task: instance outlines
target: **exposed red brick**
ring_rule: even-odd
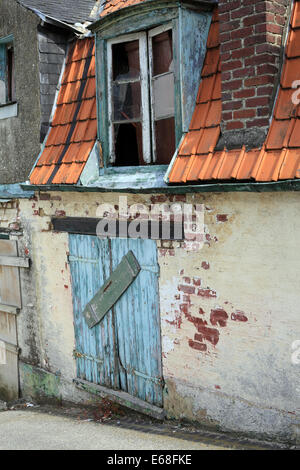
[[[240,311],[236,311],[236,312],[231,314],[231,320],[236,321],[243,322],[247,322],[248,320],[248,319],[244,312]]]
[[[194,286],[180,285],[178,286],[178,290],[188,294],[192,294],[195,293],[195,288]]]
[[[216,218],[218,222],[224,222],[228,221],[228,215],[226,214],[217,214]]]
[[[247,77],[252,76],[255,74],[255,70],[254,67],[244,67],[244,68],[236,70],[233,71],[233,78],[243,78]]]
[[[208,262],[204,261],[201,263],[201,267],[206,270],[208,270],[210,268],[210,264]]]
[[[253,3],[252,5],[244,6],[241,7],[231,12],[231,17],[232,19],[239,18],[243,18],[244,16],[248,16],[254,13],[254,10],[255,6]]]
[[[216,296],[216,292],[211,290],[212,289],[207,288],[205,289],[198,289],[197,291],[197,295],[202,297],[211,298],[215,298]]]
[[[215,325],[219,325],[221,327],[225,327],[227,323],[228,315],[226,311],[222,309],[213,309],[215,310],[211,310],[210,319],[211,324],[215,326]]]
[[[266,128],[265,121],[260,120],[261,116],[267,116],[266,110],[273,95],[273,87],[265,90],[265,94],[256,95],[256,87],[275,85],[278,74],[278,67],[281,43],[287,8],[287,3],[281,3],[281,0],[273,2],[266,0],[261,0],[254,2],[250,0],[240,0],[232,10],[231,6],[232,2],[225,0],[219,0],[219,8],[222,13],[219,17],[220,23],[220,28],[224,35],[220,45],[222,69],[222,91],[231,92],[231,96],[222,97],[222,132],[237,130],[251,127],[255,124]],[[256,104],[247,104],[247,99],[257,97],[265,96],[268,103]],[[231,32],[231,40],[228,39],[228,32]],[[237,110],[232,115],[227,112]],[[248,94],[246,89],[251,89]],[[232,72],[230,77],[227,73]],[[228,16],[223,18],[222,14]],[[249,107],[254,108],[248,111]],[[233,104],[238,101],[238,105]]]
[[[255,48],[253,47],[243,47],[243,48],[236,50],[232,51],[232,53],[230,57],[232,57],[232,59],[237,59],[249,57],[253,56],[255,53]],[[223,54],[222,56],[222,60],[224,60]]]
[[[253,34],[254,30],[253,26],[250,27],[242,29],[239,29],[231,32],[231,39],[245,38],[248,37]]]
[[[64,217],[66,216],[66,212],[63,210],[58,210],[58,208],[55,212],[55,216],[58,217]]]
[[[243,90],[239,90],[241,91],[234,92],[234,98],[246,98],[253,97],[255,94],[255,89],[245,89]]]
[[[264,118],[259,119],[260,118],[251,121],[247,121],[247,124],[246,124],[248,128],[255,127],[267,127],[269,123],[269,120]]]
[[[235,121],[237,120],[230,122],[226,124],[226,130],[235,130],[244,128],[244,123],[241,121]]]
[[[207,345],[203,343],[196,342],[192,340],[189,340],[189,346],[194,349],[201,351],[206,351],[207,349]]]
[[[40,193],[39,195],[39,199],[42,200],[50,200],[51,196],[49,193]]]
[[[249,107],[254,107],[256,108],[260,106],[265,106],[269,104],[269,97],[260,97],[258,98],[251,98],[246,100],[246,106]]]
[[[253,118],[256,114],[256,110],[252,109],[247,109],[243,110],[235,111],[233,115],[235,116],[233,117],[239,119],[242,118]]]
[[[240,60],[236,60],[232,61],[229,61],[221,64],[221,68],[222,72],[225,71],[233,70],[239,68],[241,68],[243,64],[242,63]]]

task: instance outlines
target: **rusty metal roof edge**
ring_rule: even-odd
[[[25,191],[41,191],[82,192],[104,192],[135,193],[144,193],[148,194],[155,193],[183,194],[190,193],[213,192],[263,192],[296,191],[300,191],[300,179],[298,180],[287,180],[272,182],[258,182],[220,183],[213,183],[193,185],[172,185],[160,187],[142,188],[135,188],[131,187],[117,188],[71,185],[39,185],[21,184],[21,188]]]

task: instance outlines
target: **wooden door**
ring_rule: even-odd
[[[69,243],[74,311],[76,347],[75,355],[77,363],[77,377],[94,383],[121,390],[157,406],[162,406],[162,378],[160,324],[159,314],[157,250],[155,241],[136,239],[100,239],[94,236],[78,235],[71,234]],[[140,266],[141,270],[133,282],[100,322],[90,329],[83,315],[83,310],[115,269],[129,250],[133,252]]]

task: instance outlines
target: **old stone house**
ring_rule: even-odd
[[[299,68],[300,2],[287,0],[187,1],[103,1],[87,32],[68,44],[47,135],[27,181],[20,189],[31,197],[18,200],[20,263],[29,258],[28,268],[18,268],[28,280],[21,285],[22,306],[17,315],[20,391],[21,395],[84,401],[104,394],[153,415],[188,419],[212,428],[292,441],[299,435],[299,360],[297,348],[300,333],[298,276],[300,267],[298,251],[299,213],[299,167],[300,153],[297,80]],[[127,237],[121,236],[120,207],[125,200],[129,208],[151,208],[154,204],[202,206],[204,221],[203,239],[198,248],[180,236],[164,236],[160,230],[153,239],[141,239],[135,229]],[[117,213],[118,231],[108,238],[97,238],[97,228],[103,217],[103,204]]]

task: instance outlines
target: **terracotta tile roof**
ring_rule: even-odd
[[[130,6],[140,3],[147,0],[106,0],[104,7],[100,14],[100,18],[101,18],[111,13],[115,12],[124,8]]]
[[[94,145],[97,136],[96,103],[95,64],[94,39],[86,38],[73,43],[70,47],[67,58],[55,111],[50,130],[43,150],[30,176],[30,183],[38,185],[49,184],[76,184]]]
[[[286,179],[300,178],[300,107],[292,102],[292,96],[297,90],[292,87],[293,82],[300,79],[300,0],[296,0],[291,18],[289,34],[285,54],[285,60],[278,94],[271,124],[265,143],[262,148],[245,151],[245,148],[234,150],[214,151],[220,134],[221,112],[221,92],[218,18],[216,9],[213,18],[207,43],[207,51],[194,113],[191,122],[189,131],[183,140],[169,174],[169,183],[195,183],[203,181],[216,180],[225,181],[232,180],[276,181]],[[295,95],[300,99],[300,92]],[[300,81],[295,88],[299,89]]]

